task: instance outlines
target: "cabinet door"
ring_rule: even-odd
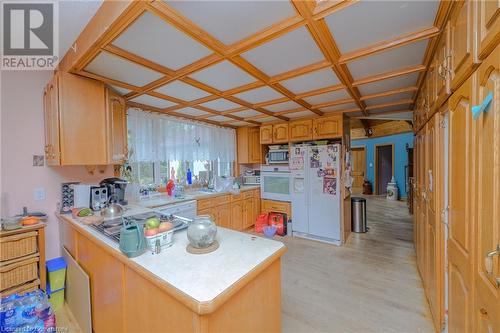
[[[231,219],[230,225],[226,226],[235,230],[242,230],[243,226],[243,220],[244,216],[243,211],[243,201],[236,201],[231,204],[231,215],[230,219]]]
[[[433,113],[436,106],[435,104],[436,100],[436,77],[435,79],[436,73],[436,63],[435,59],[433,59],[435,60],[430,62],[428,71],[426,77],[426,85],[427,89],[428,103],[430,114],[432,114]]]
[[[342,136],[342,121],[341,116],[331,116],[327,117],[317,118],[313,120],[313,139],[322,139],[340,137]]]
[[[107,106],[108,150],[108,162],[111,164],[123,164],[127,156],[127,135],[126,112],[125,101],[121,96],[106,88],[107,96]]]
[[[452,15],[449,22],[449,36],[450,46],[449,53],[450,59],[451,89],[453,91],[472,73],[475,55],[473,49],[474,40],[473,39],[473,2],[468,0],[466,1],[458,1],[456,6],[453,11]]]
[[[500,332],[500,253],[494,254],[500,245],[500,124],[500,45],[485,60],[478,69],[475,106],[480,104],[488,94],[493,93],[493,98],[488,109],[480,115],[474,122],[477,135],[475,146],[477,164],[476,169],[476,180],[469,183],[476,184],[477,207],[475,209],[477,228],[475,247],[479,250],[476,255],[477,261],[477,267],[474,280],[476,287],[475,315],[478,325],[477,332]]]
[[[300,120],[292,121],[289,123],[290,141],[304,141],[311,140],[312,138],[312,119],[307,119],[309,120]]]
[[[52,166],[60,165],[60,149],[59,126],[59,115],[58,92],[58,77],[54,76],[44,89],[44,96],[43,100],[44,104],[45,136],[45,157],[47,165]]]
[[[436,82],[435,84],[436,88],[436,99],[435,103],[438,107],[446,100],[450,93],[449,56],[448,58],[449,38],[449,23],[445,28],[438,42],[436,51],[435,55],[436,69],[436,76],[435,74]]]
[[[254,199],[252,198],[248,198],[243,201],[243,215],[244,213],[243,220],[243,225],[242,229],[246,229],[250,227],[254,224],[254,209],[253,207],[254,203]]]
[[[215,213],[215,211],[213,207],[209,207],[209,208],[198,209],[197,211],[197,215],[207,215],[211,217],[217,225],[219,225],[218,222],[217,217]]]
[[[250,128],[248,133],[249,149],[249,163],[261,163],[261,153],[260,136],[260,132],[258,127],[253,127],[255,128]]]
[[[493,0],[477,0],[476,2],[477,19],[478,23],[477,27],[478,37],[477,35],[478,43],[478,47],[479,59],[484,60],[498,44],[498,40],[500,36],[500,2]]]
[[[219,225],[226,228],[231,228],[231,205],[230,203],[218,206],[215,207],[215,211],[217,212],[218,217]]]
[[[273,126],[271,125],[260,126],[260,143],[263,144],[269,144],[273,143]]]
[[[475,78],[473,74],[450,98],[449,103],[449,167],[449,212],[448,267],[449,285],[448,289],[449,299],[449,332],[474,332],[473,319],[473,304],[474,286],[472,282],[473,259],[473,243],[474,235],[473,220],[471,212],[471,203],[476,200],[472,195],[473,174],[472,165],[473,157],[471,148],[473,143],[471,110],[472,104],[472,82]]]
[[[256,189],[255,191],[254,189],[254,194],[253,198],[254,202],[254,216],[253,220],[255,221],[258,216],[260,215],[261,211],[261,202],[260,189]]]
[[[289,130],[288,123],[282,123],[284,124],[279,124],[273,125],[273,143],[286,143],[289,141],[288,128]]]

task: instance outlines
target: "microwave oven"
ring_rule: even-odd
[[[267,163],[270,164],[287,164],[289,161],[289,153],[288,149],[278,149],[274,150],[269,150],[268,154],[267,155]]]

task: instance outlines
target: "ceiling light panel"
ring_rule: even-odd
[[[166,1],[167,4],[189,19],[211,35],[227,45],[232,44],[287,18],[295,16],[296,13],[289,1]]]
[[[318,62],[324,59],[323,55],[305,27],[301,27],[258,47],[242,54],[242,57],[270,76],[272,76]]]
[[[284,87],[296,94],[338,84],[341,82],[339,80],[330,68],[320,70],[316,71],[300,76],[284,81],[280,82]]]
[[[292,119],[301,118],[307,117],[315,115],[316,114],[310,111],[303,111],[299,112],[289,113],[285,114],[285,116]]]
[[[174,81],[163,86],[155,90],[165,95],[177,98],[182,100],[189,101],[195,100],[204,97],[211,95],[209,93],[190,85],[180,81]]]
[[[399,100],[410,99],[413,97],[414,92],[407,92],[403,93],[400,93],[387,96],[370,99],[368,99],[364,101],[367,106],[370,106],[379,104],[383,104],[393,102],[395,102]]]
[[[320,109],[320,111],[322,111],[326,113],[331,112],[346,110],[355,109],[359,107],[354,103],[345,103],[347,104],[342,104],[326,107]]]
[[[309,97],[303,99],[306,101],[310,104],[313,105],[324,103],[332,101],[344,99],[351,98],[347,91],[343,89],[335,91],[333,91],[322,94]]]
[[[404,34],[418,31],[433,26],[439,1],[360,1],[349,6],[326,17],[325,21],[333,35],[341,52],[344,53],[366,47],[375,43],[392,39]]]
[[[416,85],[419,73],[411,73],[411,74],[399,76],[384,80],[374,82],[357,86],[358,89],[362,95],[368,95],[396,89],[404,87],[414,86]]]
[[[401,113],[393,113],[385,115],[383,114],[378,115],[375,117],[370,117],[366,119],[374,118],[377,119],[398,120],[412,120],[413,118],[413,112],[403,112]]]
[[[267,86],[262,87],[258,88],[247,91],[234,95],[236,97],[247,102],[254,104],[266,101],[268,101],[284,97],[286,97],[275,90]]]
[[[218,122],[225,122],[233,120],[232,118],[220,115],[217,115],[217,116],[206,118],[209,120],[215,121]]]
[[[85,71],[103,76],[107,78],[134,85],[140,87],[145,85],[162,77],[162,75],[150,69],[103,51],[96,56],[84,69]]]
[[[348,63],[347,65],[352,75],[355,80],[364,77],[369,76],[422,64],[428,40],[422,40],[417,42],[409,44],[361,58]]]
[[[210,113],[201,110],[189,107],[181,109],[174,111],[177,113],[192,116],[203,116],[208,114]]]
[[[172,106],[176,105],[176,104],[166,100],[152,96],[148,95],[141,95],[131,100],[132,101],[138,103],[147,105],[163,109]]]
[[[390,106],[378,109],[375,109],[369,110],[369,114],[376,114],[380,113],[397,111],[402,110],[400,111],[408,110],[411,104],[401,104],[403,105],[398,105]]]
[[[255,82],[254,78],[233,64],[227,61],[222,61],[222,62],[190,75],[190,77],[215,88],[221,91],[223,91],[238,87]]]
[[[132,91],[128,89],[127,89],[114,85],[110,85],[111,88],[117,92],[122,95],[128,94],[128,93]]]
[[[240,121],[236,121],[238,122],[233,122],[228,125],[239,127],[249,126],[251,124],[246,122]]]
[[[150,12],[145,12],[112,43],[114,45],[141,57],[171,69],[177,70],[202,58],[211,54],[212,52],[182,32],[178,30]]]
[[[301,105],[297,103],[292,101],[287,101],[289,102],[286,102],[270,105],[263,107],[267,110],[272,112],[276,112],[285,111],[302,107]]]
[[[232,115],[237,116],[243,118],[247,118],[256,116],[262,114],[259,112],[254,110],[248,109],[250,110],[245,110],[233,113],[232,114]]]
[[[262,123],[266,123],[279,121],[280,119],[275,117],[269,116],[271,117],[266,117],[255,119],[255,121]]]
[[[241,105],[235,103],[225,99],[217,99],[212,101],[211,101],[201,104],[201,105],[214,110],[219,111],[224,111],[240,107]]]

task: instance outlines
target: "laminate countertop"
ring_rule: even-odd
[[[59,217],[69,222],[78,230],[98,241],[125,262],[134,263],[164,283],[172,287],[201,305],[216,303],[217,298],[224,294],[230,294],[242,286],[238,286],[240,281],[244,281],[246,276],[265,267],[267,262],[272,262],[280,257],[287,249],[282,242],[224,228],[218,226],[217,239],[220,245],[218,249],[212,253],[199,255],[190,254],[185,250],[188,243],[186,230],[176,232],[173,237],[173,246],[162,249],[161,254],[153,254],[150,250],[138,257],[129,259],[124,256],[119,249],[118,243],[100,233],[92,227],[85,225],[68,215],[59,215]],[[132,215],[138,212],[146,212],[144,208],[128,209],[127,213]]]

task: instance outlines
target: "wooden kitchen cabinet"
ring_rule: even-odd
[[[298,120],[290,121],[289,126],[289,134],[291,142],[312,140],[313,123],[312,119],[306,119],[304,120]]]
[[[272,200],[262,199],[261,202],[262,212],[265,213],[274,212],[283,213],[287,214],[287,218],[291,220],[291,205],[289,202],[285,202]]]
[[[342,136],[342,115],[336,115],[334,116],[322,117],[313,119],[313,139],[322,139],[340,137]]]
[[[124,101],[117,95],[111,91],[107,92],[103,83],[98,81],[63,72],[57,72],[53,78],[47,85],[44,90],[45,148],[45,154],[48,165],[105,165],[122,163],[125,159],[127,138],[125,108]]]
[[[479,59],[484,60],[495,48],[498,44],[500,36],[500,2],[489,0],[474,0],[477,22],[476,30],[477,30],[478,55]]]
[[[273,125],[273,143],[288,143],[289,139],[289,132],[288,134],[289,127],[288,123],[279,123],[281,124],[277,124]]]
[[[222,227],[229,228],[231,228],[231,204],[228,203],[217,206],[214,208],[216,216],[216,224]]]
[[[231,228],[235,230],[241,231],[243,228],[244,222],[243,224],[244,214],[243,208],[244,210],[243,201],[241,200],[238,201],[234,202],[231,203]]]
[[[446,100],[451,93],[450,84],[450,77],[449,72],[450,64],[450,60],[448,55],[449,51],[449,24],[445,28],[438,41],[436,51],[434,55],[434,60],[436,69],[435,82],[436,95],[435,102],[435,107],[440,107],[442,103]]]
[[[243,220],[242,218],[243,224],[241,230],[244,230],[250,228],[253,224],[254,226],[255,219],[254,200],[253,196],[252,198],[248,198],[243,201]]]
[[[260,143],[263,144],[269,144],[273,143],[273,125],[265,125],[260,127]]]
[[[258,127],[241,127],[236,130],[237,136],[237,157],[238,163],[248,164],[261,163],[261,154],[260,135],[260,131]]]

